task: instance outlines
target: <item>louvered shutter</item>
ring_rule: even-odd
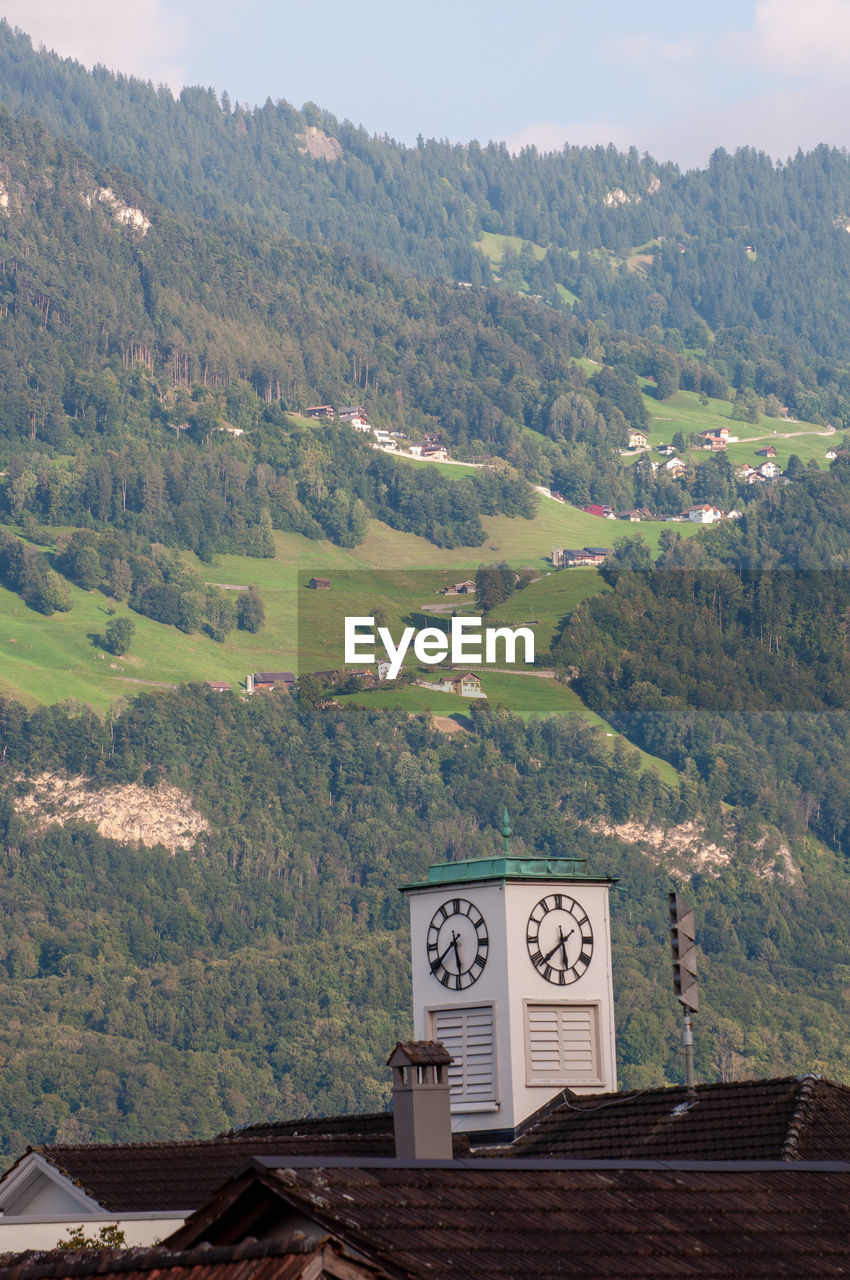
[[[597,1011],[595,1005],[538,1004],[529,1002],[525,1007],[527,1084],[558,1084],[565,1085],[599,1081]]]
[[[454,1060],[448,1070],[452,1111],[490,1107],[498,1102],[496,1070],[494,1010],[492,1006],[484,1006],[434,1011],[431,1016],[433,1039],[441,1041]]]

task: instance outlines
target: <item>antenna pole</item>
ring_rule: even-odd
[[[686,1008],[683,1011],[683,1033],[682,1037],[686,1068],[686,1081],[688,1097],[692,1099],[696,1096],[695,1090],[693,1022],[690,1009]]]

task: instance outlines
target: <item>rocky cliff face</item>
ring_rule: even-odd
[[[71,777],[45,772],[29,780],[31,791],[14,802],[17,811],[31,816],[40,830],[52,823],[93,822],[102,836],[123,843],[136,843],[148,846],[161,845],[173,852],[191,849],[199,836],[209,831],[209,824],[194,807],[191,797],[172,785],[162,782],[152,789],[135,784],[118,785],[102,788],[92,788],[84,777]]]

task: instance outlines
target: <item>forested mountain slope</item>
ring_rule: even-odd
[[[850,402],[841,366],[823,365],[821,383],[799,355],[779,365],[753,336],[721,331],[699,352],[676,355],[655,336],[602,335],[592,326],[522,296],[399,275],[372,259],[220,220],[214,226],[156,204],[131,178],[112,176],[71,145],[52,139],[39,122],[18,121],[0,108],[0,326],[0,462],[9,475],[2,506],[12,521],[80,527],[93,523],[208,554],[220,550],[267,555],[272,527],[357,545],[369,514],[445,546],[482,544],[481,514],[530,515],[534,504],[525,482],[549,484],[575,503],[647,504],[674,513],[696,498],[737,502],[730,467],[703,466],[686,485],[657,480],[619,458],[631,426],[645,426],[650,417],[636,377],[651,377],[659,399],[684,386],[705,395],[738,396],[741,416],[752,415],[769,394],[816,418],[842,418]],[[417,474],[370,449],[348,428],[321,429],[290,421],[285,413],[317,401],[353,402],[367,398],[373,420],[407,432],[440,431],[457,457],[499,457],[508,465],[456,483],[433,471]],[[602,368],[579,360],[590,349]]]
[[[163,205],[207,218],[229,215],[313,241],[347,244],[401,269],[479,282],[488,280],[491,268],[478,247],[482,231],[505,233],[550,249],[540,262],[527,252],[501,264],[502,275],[514,273],[536,292],[558,303],[558,283],[578,295],[577,315],[638,331],[656,325],[683,330],[700,318],[713,328],[743,326],[787,345],[799,345],[807,358],[847,359],[850,324],[842,300],[850,280],[850,164],[845,153],[823,147],[777,165],[755,151],[716,152],[706,170],[682,173],[674,166],[610,147],[572,148],[541,157],[533,148],[513,158],[504,146],[427,141],[411,149],[336,120],[311,104],[299,111],[283,101],[248,111],[205,89],[186,89],[176,102],[168,91],[97,68],[91,75],[75,62],[33,50],[28,38],[0,25],[0,98],[16,113],[40,118],[55,134],[69,137],[99,161],[134,174]],[[644,256],[625,265],[638,248]]]
[[[697,1063],[700,1076],[794,1073],[813,1068],[846,1079],[843,989],[850,973],[849,887],[842,869],[824,849],[801,840],[788,849],[754,809],[725,812],[695,778],[671,791],[641,767],[636,753],[578,721],[557,717],[525,724],[500,710],[473,708],[474,732],[447,737],[432,730],[425,719],[339,707],[309,714],[284,695],[240,700],[196,688],[144,696],[108,722],[55,707],[27,713],[10,701],[0,703],[0,897],[0,992],[6,1013],[0,1035],[4,1072],[0,1125],[4,1151],[35,1141],[201,1136],[250,1119],[382,1106],[388,1094],[386,1052],[411,1030],[406,908],[396,886],[422,877],[430,862],[495,853],[502,805],[511,809],[514,853],[584,854],[592,871],[622,876],[612,903],[620,1076],[626,1088],[679,1079],[677,1007],[670,988],[666,909],[668,878],[685,879],[699,918],[701,1002]],[[17,809],[46,771],[82,776],[91,788],[165,780],[182,790],[209,825],[187,853],[122,845],[99,836],[90,825],[55,826],[58,806],[45,799],[25,816]]]

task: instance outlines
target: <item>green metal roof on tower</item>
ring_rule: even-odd
[[[507,806],[504,806],[500,834],[504,841],[504,856],[480,858],[436,864],[429,867],[426,881],[400,886],[401,891],[433,885],[500,879],[505,880],[553,880],[617,884],[617,877],[588,874],[586,870],[587,859],[581,855],[545,857],[511,855],[510,838],[513,833]]]

